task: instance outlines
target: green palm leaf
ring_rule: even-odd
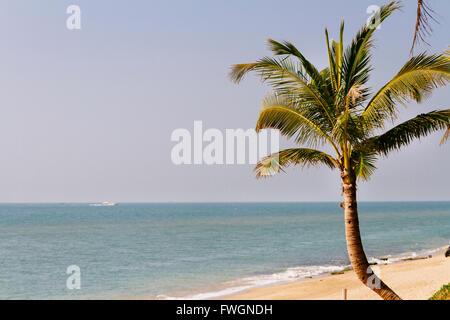
[[[344,91],[344,95],[346,95],[352,86],[356,84],[362,85],[366,83],[368,79],[368,75],[371,68],[369,64],[371,56],[370,54],[370,50],[373,44],[373,35],[378,26],[395,11],[402,7],[399,1],[393,1],[388,4],[381,7],[377,13],[372,18],[372,20],[361,29],[346,50],[342,58],[342,76],[345,86]]]
[[[339,116],[334,127],[330,136],[334,140],[332,141],[337,141],[341,144],[346,140],[352,144],[356,144],[361,141],[367,137],[368,133],[364,131],[364,127],[361,123],[361,118],[355,114],[357,113],[350,111]]]
[[[305,58],[303,54],[291,43],[286,41],[281,42],[281,43],[271,39],[268,40],[269,45],[269,49],[276,55],[281,55],[294,56],[298,58],[301,65],[305,71],[314,82],[315,84],[320,86],[326,81],[321,77],[319,72],[311,62]]]
[[[295,95],[297,99],[301,99],[305,104],[315,104],[322,109],[317,111],[324,115],[328,120],[329,126],[332,127],[333,123],[333,117],[332,110],[328,107],[328,103],[324,97],[323,91],[313,83],[308,75],[303,73],[303,69],[301,64],[296,64],[290,60],[286,59],[279,60],[272,58],[266,57],[255,63],[239,64],[232,66],[230,73],[230,79],[238,84],[248,72],[254,71],[259,75],[261,79],[274,87],[278,93],[286,95]],[[318,77],[323,78],[319,73]]]
[[[400,149],[403,146],[410,144],[413,139],[419,139],[435,131],[444,130],[450,126],[450,109],[434,111],[428,113],[419,115],[414,118],[404,122],[398,125],[381,135],[368,139],[365,143],[364,149],[386,155],[391,151]]]
[[[362,113],[362,117],[364,117],[367,124],[375,127],[379,127],[387,117],[395,119],[397,115],[398,111],[396,107],[396,102],[405,103],[414,100],[419,102],[434,89],[446,85],[450,80],[450,59],[442,54],[438,54],[428,55],[424,53],[416,57],[411,58],[404,66],[396,76],[384,86],[375,94]]]
[[[321,122],[314,122],[314,116],[308,113],[308,109],[298,108],[289,97],[274,94],[267,96],[264,100],[258,121],[256,127],[257,131],[268,128],[280,130],[281,134],[289,138],[293,138],[298,144],[305,144],[314,147],[328,142],[334,147],[337,153],[337,148],[330,136],[321,128]],[[319,121],[320,117],[316,120]]]
[[[328,154],[318,150],[303,148],[295,148],[291,149],[286,149],[268,156],[259,161],[254,170],[257,177],[265,177],[273,175],[277,173],[285,167],[292,165],[300,165],[303,167],[315,166],[320,165],[324,165],[332,169],[336,168],[337,160]]]
[[[365,180],[369,180],[371,176],[376,169],[375,163],[378,159],[376,153],[367,152],[356,150],[352,151],[352,161],[354,168],[356,177]]]

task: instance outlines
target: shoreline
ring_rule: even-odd
[[[219,298],[225,300],[343,300],[342,290],[347,288],[347,300],[382,300],[379,296],[360,282],[353,270],[348,270],[337,274],[324,274],[311,279],[303,279],[282,284],[275,284],[252,288]],[[378,275],[405,300],[425,300],[429,298],[444,285],[450,283],[450,258],[446,258],[442,252],[429,258],[418,257],[401,260],[388,264],[378,264],[372,266],[374,272]]]
[[[202,290],[185,295],[163,295],[141,297],[137,299],[165,300],[196,300],[259,299],[264,300],[266,293],[272,290],[283,290],[287,287],[294,286],[304,286],[304,283],[315,282],[322,283],[323,279],[334,279],[338,276],[343,275],[353,274],[357,284],[360,284],[350,265],[319,265],[314,266],[306,266],[292,267],[278,273],[272,274],[266,274],[241,278],[215,285],[216,288],[211,290]],[[402,264],[407,264],[418,261],[432,260],[439,256],[443,256],[448,246],[441,246],[433,249],[425,249],[415,252],[407,252],[376,257],[369,258],[369,262],[372,266],[373,270],[384,280],[384,275],[379,273],[380,268],[383,269],[387,266],[392,266]],[[285,297],[281,296],[273,299],[298,299],[294,296]],[[299,299],[310,299],[307,297],[302,297]],[[339,291],[342,297],[342,287]],[[450,282],[450,274],[448,280],[446,284]],[[125,299],[136,299],[131,297]],[[447,268],[450,270],[450,263]],[[375,293],[375,298],[379,297]],[[252,298],[253,295],[258,297]]]

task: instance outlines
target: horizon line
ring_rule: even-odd
[[[119,204],[226,204],[228,203],[233,204],[240,203],[238,204],[263,203],[338,203],[343,202],[339,200],[309,201],[293,201],[287,200],[289,201],[121,201],[114,201],[114,203]],[[31,202],[27,201],[23,202],[7,201],[0,201],[0,205],[5,204],[90,204],[101,203],[101,201],[45,201]],[[449,200],[359,200],[358,203],[366,203],[370,202],[375,203],[387,203],[410,202],[450,202],[450,198]]]

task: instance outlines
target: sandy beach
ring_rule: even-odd
[[[271,300],[341,300],[343,287],[347,289],[347,298],[350,300],[381,300],[378,296],[360,282],[353,271],[349,270],[342,274],[330,275],[324,277],[291,283],[252,289],[245,292],[226,297],[225,299],[250,300],[254,299]],[[431,258],[409,261],[404,261],[393,264],[373,266],[374,272],[378,275],[405,300],[421,300],[429,298],[445,284],[450,283],[450,258],[446,258],[442,253]]]

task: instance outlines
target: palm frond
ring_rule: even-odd
[[[381,7],[377,13],[372,18],[372,20],[361,29],[346,50],[342,58],[342,77],[345,84],[344,94],[345,96],[352,86],[356,84],[362,85],[366,83],[368,79],[369,72],[371,68],[369,63],[371,58],[370,49],[373,45],[373,41],[372,37],[374,32],[381,23],[395,11],[402,7],[399,1],[393,1],[388,4]]]
[[[341,21],[340,32],[339,39],[340,37],[340,42],[338,43],[334,41],[330,43],[327,27],[325,30],[325,34],[326,44],[328,55],[329,60],[330,78],[331,85],[334,92],[338,91],[340,87],[341,83],[342,66],[343,46],[344,21]]]
[[[275,56],[262,58],[254,63],[232,65],[229,75],[232,81],[238,83],[250,72],[255,72],[263,82],[273,87],[273,94],[265,97],[256,126],[257,131],[268,128],[279,130],[281,134],[304,148],[284,150],[262,159],[255,168],[258,177],[272,175],[290,165],[308,166],[321,164],[333,168],[339,168],[346,182],[353,182],[355,177],[368,180],[376,168],[375,163],[378,157],[409,144],[413,139],[418,139],[438,130],[447,130],[441,143],[450,137],[450,110],[435,111],[417,116],[377,136],[374,131],[384,128],[386,120],[394,121],[398,115],[397,104],[406,104],[411,101],[420,102],[435,89],[447,85],[450,80],[450,51],[440,54],[422,54],[411,58],[389,82],[373,95],[367,85],[371,68],[371,51],[374,42],[373,35],[379,24],[401,7],[400,1],[392,1],[382,7],[358,33],[349,46],[344,49],[343,39],[344,23],[341,24],[339,42],[330,41],[327,28],[325,34],[329,66],[319,71],[291,42],[269,40],[269,47]],[[330,145],[337,153],[333,156],[315,149],[324,145]]]
[[[441,140],[440,145],[443,145],[450,137],[450,127],[449,125]]]
[[[339,89],[341,85],[342,71],[343,57],[344,51],[344,43],[343,39],[344,29],[344,21],[342,21],[340,29],[340,39],[339,43],[335,43],[334,45],[337,63],[337,70],[338,77],[337,79],[338,83],[338,87]]]
[[[434,111],[425,114],[421,114],[394,127],[383,134],[369,139],[365,141],[361,149],[370,152],[374,152],[386,155],[393,150],[399,150],[400,148],[409,144],[415,139],[419,139],[437,131],[447,129],[450,125],[450,109]]]
[[[331,128],[334,121],[333,109],[329,107],[329,103],[324,99],[325,84],[322,88],[318,88],[311,80],[308,74],[304,74],[304,70],[301,64],[297,64],[288,59],[277,60],[277,59],[266,57],[255,63],[233,65],[229,76],[233,81],[238,82],[250,71],[254,71],[259,75],[263,82],[266,82],[275,88],[278,93],[285,95],[295,95],[297,99],[301,99],[306,104],[314,104],[318,106],[323,110],[319,111],[328,121]],[[322,78],[319,72],[318,77]]]
[[[311,62],[305,58],[303,54],[291,43],[287,41],[280,42],[270,39],[268,41],[269,49],[276,55],[284,55],[297,57],[302,67],[309,76],[314,82],[318,86],[323,85],[324,81],[319,72]]]
[[[355,174],[358,179],[369,180],[371,176],[376,169],[375,163],[378,159],[376,153],[366,152],[359,150],[353,150],[351,159],[353,163]]]
[[[427,44],[426,37],[430,35],[432,32],[431,22],[433,21],[437,22],[434,16],[435,13],[425,0],[417,0],[417,12],[416,21],[412,45],[410,50],[411,54],[414,52],[415,45],[420,41],[421,41]]]
[[[286,149],[263,158],[256,166],[254,170],[258,178],[270,176],[275,174],[287,167],[291,165],[300,165],[303,167],[315,166],[320,165],[324,165],[332,169],[336,168],[337,160],[328,154],[318,150],[303,148],[294,148],[292,149]]]
[[[292,99],[283,95],[274,94],[266,96],[263,101],[262,107],[256,127],[257,131],[268,128],[276,129],[280,130],[280,133],[286,137],[295,139],[296,143],[312,146],[321,145],[328,142],[333,146],[335,145],[329,135],[322,129],[320,121],[323,121],[323,117],[317,117],[317,122],[314,122],[311,114],[308,114],[308,109],[297,108]]]
[[[326,30],[325,28],[325,34],[327,51],[328,55],[329,63],[329,75],[332,88],[334,91],[337,90],[337,67],[336,63],[335,54],[331,49],[329,37],[327,28]]]
[[[270,39],[268,41],[269,49],[276,55],[281,55],[290,56],[296,57],[299,61],[301,67],[306,73],[311,80],[309,85],[317,88],[316,92],[320,93],[321,104],[324,111],[328,118],[329,118],[330,124],[334,124],[333,110],[328,106],[332,104],[331,93],[328,89],[328,83],[326,80],[311,62],[291,43],[286,41],[280,42]]]
[[[330,135],[333,141],[337,141],[341,144],[347,141],[352,144],[356,144],[363,140],[367,138],[368,132],[364,131],[365,127],[361,122],[362,119],[354,112],[349,112],[342,113],[338,118],[335,125]]]
[[[419,102],[436,88],[447,85],[450,80],[450,59],[442,54],[436,54],[430,55],[423,53],[415,57],[412,57],[394,77],[375,94],[367,105],[362,114],[368,124],[372,124],[375,127],[382,127],[384,120],[388,117],[395,119],[398,112],[396,105],[398,103],[404,104],[412,100]]]
[[[238,83],[243,79],[246,74],[252,71],[258,67],[262,67],[260,63],[256,62],[257,63],[251,63],[237,64],[233,65],[230,69],[229,76],[230,80],[234,82],[234,83]]]

